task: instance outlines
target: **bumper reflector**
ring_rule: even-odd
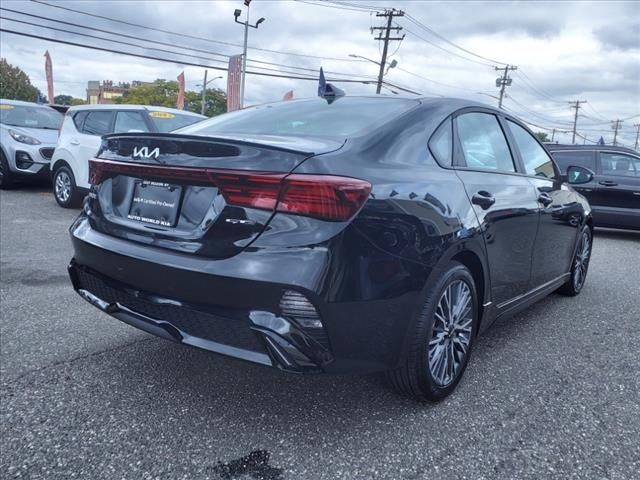
[[[314,306],[302,293],[290,290],[284,292],[280,302],[280,308],[283,315],[295,319],[298,324],[303,328],[316,329],[322,329],[323,325],[319,314]]]

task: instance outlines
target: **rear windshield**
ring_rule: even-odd
[[[0,123],[7,125],[19,127],[50,129],[58,130],[63,120],[63,115],[59,112],[49,107],[1,104],[0,105]]]
[[[275,135],[351,136],[383,120],[387,120],[409,109],[416,104],[415,100],[394,98],[347,97],[338,99],[330,104],[321,98],[298,101],[282,102],[257,106],[217,116],[193,126],[182,129],[179,133],[195,135],[214,135],[218,133],[233,133]]]
[[[191,125],[202,120],[200,117],[192,115],[187,115],[161,111],[149,111],[148,115],[156,126],[159,132],[165,133],[173,131],[186,126]]]

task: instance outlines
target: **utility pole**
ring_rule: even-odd
[[[504,71],[503,76],[496,79],[496,87],[500,87],[499,108],[502,108],[502,105],[506,87],[512,85],[512,79],[508,76],[508,72],[517,70],[519,68],[516,66],[506,64],[504,68],[500,67],[493,67],[497,71]]]
[[[574,123],[573,126],[572,144],[575,144],[576,131],[578,115],[578,112],[581,107],[580,105],[583,103],[587,103],[587,101],[585,100],[577,100],[574,102],[568,102],[571,106],[571,108],[575,109]]]
[[[249,27],[257,29],[261,23],[265,21],[265,18],[261,18],[253,25],[249,23],[250,6],[251,0],[244,0],[244,4],[247,8],[247,20],[241,23],[238,19],[242,12],[239,8],[234,11],[235,22],[244,25],[243,59],[242,60],[242,70],[240,94],[240,107],[244,107],[244,93],[245,87],[246,65],[247,54],[248,32]]]
[[[374,39],[379,41],[383,40],[384,42],[382,55],[377,83],[376,94],[380,94],[382,86],[385,66],[388,52],[388,47],[389,41],[402,41],[406,35],[393,37],[390,36],[391,30],[395,30],[398,34],[403,28],[399,26],[395,27],[392,26],[393,18],[396,17],[400,17],[404,16],[404,11],[393,9],[385,9],[384,13],[376,12],[376,17],[387,17],[387,22],[386,26],[380,27],[371,27],[372,34],[374,30],[385,31],[384,38],[381,33]]]
[[[617,119],[619,120],[612,121],[612,128],[614,131],[613,145],[617,147],[617,138],[618,132],[623,122],[623,120]]]
[[[634,124],[633,126],[637,128],[637,131],[636,136],[634,149],[637,150],[638,150],[639,143],[640,137],[640,124]]]
[[[555,136],[556,130],[557,129],[553,128],[552,131],[551,143],[554,143]]]

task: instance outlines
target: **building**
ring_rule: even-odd
[[[87,104],[114,104],[114,99],[123,96],[132,87],[139,86],[142,82],[135,81],[131,83],[119,82],[116,84],[110,80],[103,80],[101,84],[100,81],[88,81],[87,92]]]

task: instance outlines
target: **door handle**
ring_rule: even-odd
[[[71,139],[73,140],[70,140],[70,144],[75,146],[80,145],[80,141],[75,139]]]
[[[600,181],[599,184],[605,186],[617,186],[618,184],[616,182],[610,181]]]
[[[537,201],[546,207],[550,205],[553,201],[552,197],[547,193],[543,192],[538,197]]]
[[[479,206],[485,210],[491,207],[495,203],[495,199],[489,192],[483,191],[479,191],[473,195],[472,199],[472,203]]]

